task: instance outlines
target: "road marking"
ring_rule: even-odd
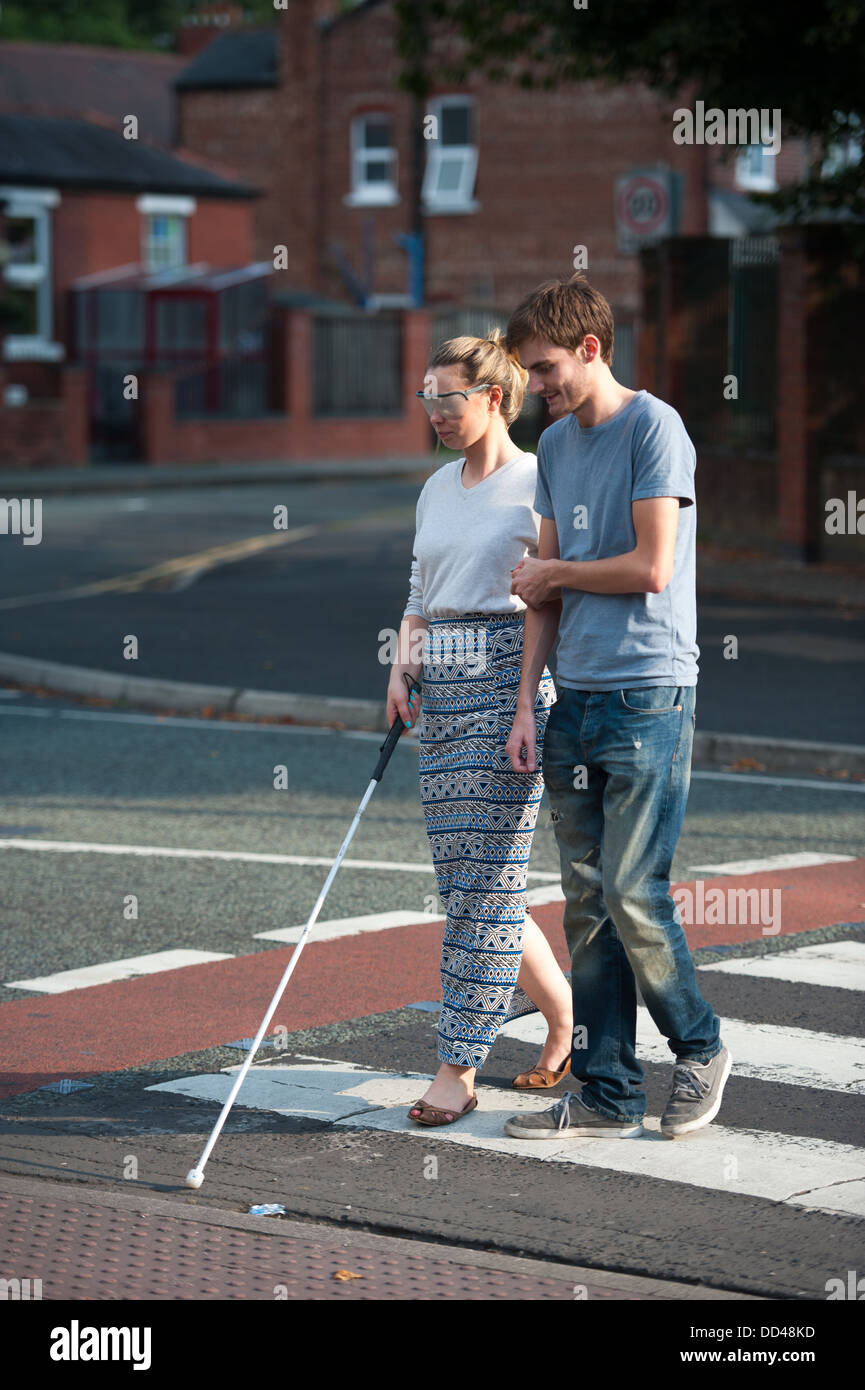
[[[310,940],[328,940],[405,926],[441,923],[445,919],[426,915],[422,912],[398,910],[348,918],[316,922],[312,928]],[[277,940],[288,943],[298,942],[306,924],[253,934],[255,939]]]
[[[801,947],[760,957],[746,957],[734,960],[711,963],[698,967],[703,970],[720,971],[725,973],[775,979],[831,988],[865,991],[865,942],[842,940]]]
[[[732,773],[708,771],[691,771],[691,779],[740,782],[745,781],[755,784],[783,787],[793,786],[819,790],[865,793],[865,783],[855,783],[840,781],[821,781],[814,779],[764,776],[752,773]]]
[[[0,610],[17,609],[44,602],[62,601],[104,593],[129,593],[185,575],[190,571],[198,572],[218,565],[240,560],[280,545],[304,539],[318,532],[320,528],[315,526],[304,526],[281,532],[264,534],[209,548],[191,555],[174,558],[130,574],[61,590],[14,597],[0,600]]]
[[[792,1027],[768,1025],[724,1017],[721,1022],[722,1041],[728,1046],[733,1058],[733,1075],[788,1085],[853,1094],[865,1094],[865,1040]],[[640,1007],[637,1018],[637,1041],[640,1060],[674,1066],[674,1056],[645,1008]],[[534,1014],[512,1020],[500,1029],[502,1034],[543,1047],[549,1027],[541,1016]]]
[[[187,949],[176,949],[102,963],[27,980],[7,981],[5,987],[55,994],[179,968],[235,958],[229,954]]]
[[[318,736],[337,736],[341,738],[372,741],[381,744],[386,734],[361,731],[353,731],[299,724],[257,723],[218,717],[206,718],[125,713],[113,711],[37,708],[25,706],[17,709],[0,708],[0,715],[14,715],[41,718],[62,718],[116,722],[159,726],[187,726],[221,731]],[[418,742],[416,733],[409,732],[401,737],[398,747],[410,747]],[[0,691],[0,698],[19,698],[26,692],[16,691]]]
[[[72,841],[34,840],[19,838],[1,838],[0,848],[63,853],[96,853],[150,857],[161,857],[220,860],[307,866],[331,867],[336,856],[327,857],[199,849],[97,843]],[[434,867],[431,862],[422,864],[358,859],[343,859],[341,867],[393,872],[434,873]],[[560,880],[560,873],[528,869],[529,877],[553,881]]]
[[[739,875],[754,874],[767,871],[811,867],[829,863],[854,862],[855,856],[802,851],[797,853],[779,854],[762,858],[738,860],[714,864],[706,864],[691,866],[687,871],[688,875],[704,873],[716,877],[727,875]]]
[[[433,916],[415,910],[396,910],[341,919],[315,922],[309,940],[328,940],[391,929],[405,926],[441,924],[447,919],[439,915]],[[552,884],[527,891],[528,906],[565,901],[560,887]],[[276,940],[288,943],[297,943],[304,929],[304,924],[254,934],[254,939]]]
[[[792,1206],[859,1216],[865,1216],[865,1151],[849,1145],[808,1137],[728,1127],[714,1123],[689,1140],[671,1141],[660,1135],[658,1118],[647,1118],[643,1135],[625,1140],[584,1139],[531,1141],[512,1139],[503,1133],[504,1120],[515,1113],[548,1108],[539,1097],[480,1086],[479,1107],[454,1125],[438,1127],[434,1140],[540,1161],[564,1163],[696,1186],[720,1194],[759,1197]],[[431,1132],[408,1121],[406,1110],[425,1091],[431,1077],[416,1073],[386,1073],[335,1060],[306,1058],[295,1064],[252,1066],[235,1104],[333,1122],[335,1126],[367,1129],[413,1136],[426,1146]],[[231,1066],[220,1073],[183,1078],[145,1088],[223,1104],[240,1066]]]
[[[231,731],[303,734],[309,736],[338,737],[381,743],[385,733],[360,730],[344,730],[312,725],[260,724],[214,718],[210,719],[142,713],[138,714],[118,712],[111,710],[41,709],[26,707],[0,709],[0,715],[45,718],[59,717],[173,726],[203,727]],[[853,783],[844,781],[762,776],[751,773],[732,773],[692,770],[691,779],[715,780],[785,787],[793,786],[824,791],[840,791],[865,793],[865,783]],[[410,731],[401,738],[396,748],[419,749],[419,742],[416,731]],[[8,694],[18,696],[24,692],[15,691]]]

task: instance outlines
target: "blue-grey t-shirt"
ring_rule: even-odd
[[[676,409],[642,389],[613,417],[593,427],[581,427],[572,412],[546,429],[539,440],[535,511],[556,522],[560,555],[563,560],[585,561],[616,556],[632,550],[636,543],[631,504],[636,499],[677,496],[680,503],[672,579],[661,593],[598,594],[563,587],[555,682],[566,687],[598,691],[654,685],[696,686],[699,650],[696,640],[695,561],[696,511],[694,484],[695,450]]]

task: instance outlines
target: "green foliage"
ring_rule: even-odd
[[[0,38],[52,42],[64,42],[124,47],[169,47],[184,15],[198,8],[198,0],[52,0],[48,3],[38,3],[34,0],[4,0],[0,9]],[[272,24],[277,16],[271,0],[242,0],[245,21],[257,25]]]

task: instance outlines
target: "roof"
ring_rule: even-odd
[[[221,34],[210,42],[174,80],[178,90],[266,87],[275,87],[278,83],[277,32],[274,28],[232,30]]]
[[[736,219],[740,221],[749,232],[758,233],[770,230],[779,223],[779,215],[773,209],[742,194],[733,190],[713,186],[710,190],[710,197],[714,199]]]
[[[53,186],[79,189],[181,194],[203,197],[238,198],[257,196],[257,191],[139,140],[127,140],[118,131],[87,121],[33,116],[0,114],[0,183],[24,186]]]
[[[137,114],[142,135],[152,142],[171,146],[173,139],[173,83],[187,61],[179,55],[85,45],[0,41],[0,108],[7,110],[26,108],[34,114],[83,114],[89,110],[102,112],[118,120],[130,112]]]
[[[118,291],[164,289],[218,291],[255,280],[266,278],[274,273],[273,261],[262,261],[239,267],[227,269],[214,268],[207,263],[199,263],[155,271],[144,270],[140,265],[132,264],[76,278],[71,287],[76,290]]]

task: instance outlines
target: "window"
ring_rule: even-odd
[[[146,225],[144,260],[147,271],[156,271],[176,268],[184,265],[186,260],[186,220],[178,215],[149,215]]]
[[[830,143],[821,167],[821,177],[826,178],[833,178],[847,169],[859,164],[862,158],[862,126],[859,118],[854,112],[845,117],[837,111],[834,118],[839,124],[848,127],[840,140]]]
[[[4,356],[7,360],[60,360],[64,355],[63,345],[51,342],[53,326],[51,258],[51,209],[59,200],[59,194],[53,190],[0,188],[0,240],[6,245],[0,292],[0,323],[5,331]]]
[[[775,157],[769,146],[760,143],[749,145],[736,159],[736,182],[740,188],[758,191],[774,191],[777,187],[775,175]]]
[[[196,211],[196,201],[193,197],[146,194],[137,199],[136,206],[143,218],[142,245],[142,260],[145,270],[152,272],[181,268],[187,264],[187,220]]]
[[[473,198],[478,156],[474,133],[475,116],[473,100],[460,96],[441,97],[432,103],[429,113],[434,119],[430,126],[431,137],[428,141],[427,159],[422,191],[425,212],[474,212],[480,206]]]
[[[355,118],[351,125],[351,168],[352,190],[344,201],[350,205],[377,206],[394,205],[399,199],[397,184],[397,153],[392,146],[390,117],[385,113],[370,113]]]

